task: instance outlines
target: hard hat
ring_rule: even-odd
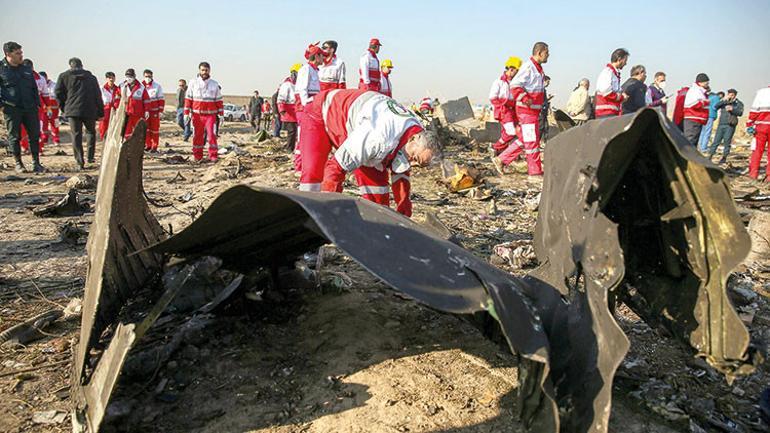
[[[297,72],[301,69],[302,65],[303,64],[297,63],[293,65],[292,65],[290,69],[290,72]]]
[[[393,68],[393,65],[391,60],[390,59],[386,59],[384,60],[383,60],[381,65],[382,67],[386,67]]]
[[[515,69],[520,69],[522,62],[521,58],[514,56],[510,56],[512,57],[509,57],[505,64],[505,69],[512,67],[517,68]]]

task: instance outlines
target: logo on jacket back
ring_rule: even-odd
[[[393,99],[390,99],[387,101],[387,105],[390,111],[399,116],[406,117],[411,117],[410,112],[403,106]]]

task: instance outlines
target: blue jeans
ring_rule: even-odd
[[[700,135],[698,149],[702,152],[706,152],[709,148],[709,143],[711,136],[712,131],[714,122],[715,119],[709,117],[706,124],[702,127]]]
[[[709,149],[709,157],[712,157],[717,151],[720,144],[724,146],[723,153],[723,160],[730,154],[731,147],[731,143],[736,127],[724,124],[720,124],[717,128],[714,140]]]
[[[184,122],[184,110],[181,108],[177,108],[177,122],[179,126],[183,129],[183,137],[186,141],[192,134],[191,127],[190,123],[186,124]]]

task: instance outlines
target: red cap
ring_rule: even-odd
[[[304,55],[307,60],[311,56],[315,54],[325,54],[325,52],[318,46],[319,42],[316,42],[316,43],[309,45],[304,54]]]
[[[374,45],[382,46],[378,38],[372,38],[370,41],[369,45],[371,46]]]

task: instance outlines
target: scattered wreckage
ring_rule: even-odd
[[[613,377],[630,344],[612,315],[616,301],[624,302],[647,322],[661,325],[693,348],[694,353],[730,378],[753,371],[754,358],[749,348],[749,335],[725,294],[726,278],[749,252],[750,240],[737,213],[723,173],[699,155],[663,115],[653,110],[570,128],[551,141],[546,151],[547,167],[535,236],[535,249],[541,265],[524,278],[515,278],[452,242],[448,232],[440,233],[374,203],[343,195],[236,186],[222,193],[200,217],[179,233],[168,238],[146,204],[141,178],[144,125],[140,122],[130,140],[121,142],[122,105],[109,129],[98,186],[95,218],[88,243],[89,269],[86,284],[80,340],[74,358],[71,390],[75,406],[72,418],[74,431],[98,432],[115,387],[131,351],[184,285],[197,258],[215,257],[228,269],[245,275],[260,267],[274,274],[306,252],[331,242],[391,287],[435,309],[454,314],[471,315],[492,335],[502,336],[519,360],[519,413],[526,430],[533,432],[607,432]],[[169,256],[180,271],[151,301],[135,301],[160,275]],[[236,278],[212,303],[222,302],[240,281]],[[129,304],[141,314],[126,314]],[[218,224],[225,216],[231,224]]]

